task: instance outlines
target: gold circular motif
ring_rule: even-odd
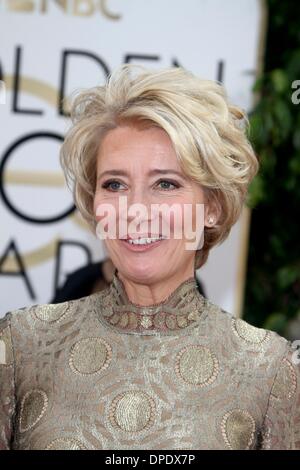
[[[241,409],[233,409],[225,414],[222,419],[221,426],[222,435],[228,447],[232,450],[244,450],[249,449],[254,440],[255,432],[255,420],[248,411]]]
[[[57,438],[52,441],[46,446],[45,450],[87,450],[85,446],[78,440],[73,438]]]
[[[179,328],[185,328],[188,324],[188,320],[186,315],[178,315],[177,318],[177,324]]]
[[[20,431],[21,433],[27,431],[36,425],[40,420],[44,414],[47,408],[48,404],[48,398],[45,392],[37,389],[28,391],[24,396],[21,401],[19,423]]]
[[[97,373],[104,370],[109,366],[112,356],[112,348],[106,341],[99,337],[92,337],[88,338],[85,338],[78,341],[72,346],[70,355],[69,364],[73,371],[82,375],[89,375]]]
[[[293,366],[288,359],[284,358],[281,364],[275,379],[272,390],[272,396],[277,398],[281,400],[285,398],[289,399],[293,397],[296,391],[297,387],[297,377]]]
[[[129,322],[128,314],[127,313],[123,313],[121,316],[120,321],[119,319],[118,326],[120,326],[122,328],[126,328]]]
[[[207,347],[199,345],[194,345],[183,348],[177,355],[175,368],[178,376],[186,383],[192,385],[203,386],[208,385],[215,381],[219,370],[219,363],[214,353]]]
[[[177,324],[176,323],[176,316],[173,314],[167,314],[165,317],[165,323],[168,329],[172,330],[176,328]]]
[[[128,327],[133,330],[137,328],[138,324],[137,318],[135,313],[131,312],[128,315],[129,318]]]
[[[147,394],[140,390],[129,390],[131,391],[123,392],[115,397],[110,407],[109,415],[111,423],[115,426],[127,432],[138,432],[153,425],[155,412],[155,401]]]
[[[262,343],[268,339],[269,339],[269,333],[266,329],[258,328],[240,319],[232,319],[232,327],[234,332],[241,338],[248,343],[257,345]]]
[[[50,304],[38,306],[33,309],[34,315],[37,319],[47,323],[55,323],[60,321],[66,316],[70,309],[69,302],[65,302],[60,304]]]
[[[164,328],[165,324],[165,318],[166,314],[164,312],[160,312],[156,314],[155,314],[153,319],[153,323],[155,328],[160,329]]]

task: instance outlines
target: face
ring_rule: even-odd
[[[184,204],[189,204],[191,209],[190,229],[195,231],[203,219],[196,221],[196,203],[204,204],[204,192],[200,185],[189,178],[184,174],[177,159],[172,143],[168,135],[163,129],[153,126],[147,128],[127,123],[107,132],[103,139],[97,155],[97,183],[94,198],[94,212],[96,220],[107,230],[107,219],[102,215],[96,215],[99,205],[107,204],[112,208],[111,215],[115,213],[116,237],[104,240],[109,256],[121,275],[131,280],[146,283],[157,282],[179,274],[183,276],[194,276],[194,266],[195,250],[186,249],[186,242],[192,240],[184,235],[188,232],[182,230],[184,218],[176,217],[179,211],[183,214]],[[131,244],[128,239],[147,238],[151,238],[153,243],[143,245]],[[175,211],[150,212],[153,205],[164,204],[166,208],[175,207]],[[132,204],[142,204],[145,211],[130,213],[129,209]],[[121,196],[128,206],[119,207]],[[122,222],[126,230],[121,233],[118,228]],[[182,232],[181,238],[173,235]],[[164,236],[169,237],[153,241]]]

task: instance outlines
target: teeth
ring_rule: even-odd
[[[162,240],[163,238],[164,237],[160,237],[156,238],[144,238],[133,240],[130,239],[126,240],[128,243],[137,245],[141,245],[153,243],[157,241],[158,240]]]

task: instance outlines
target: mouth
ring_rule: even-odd
[[[166,237],[160,236],[154,236],[150,237],[134,237],[136,238],[128,237],[120,240],[126,247],[133,251],[144,251],[155,247],[159,245],[164,241],[166,240]]]

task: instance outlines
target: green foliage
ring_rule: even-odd
[[[250,139],[257,153],[260,163],[260,170],[250,186],[248,204],[252,209],[247,277],[243,318],[255,325],[274,330],[280,334],[285,335],[289,321],[294,318],[299,310],[300,298],[300,242],[299,238],[300,176],[300,104],[293,104],[292,95],[295,90],[291,87],[295,80],[300,80],[300,34],[299,17],[295,13],[295,1],[268,0],[269,20],[265,58],[265,72],[257,79],[254,90],[259,95],[259,101],[250,116]]]

